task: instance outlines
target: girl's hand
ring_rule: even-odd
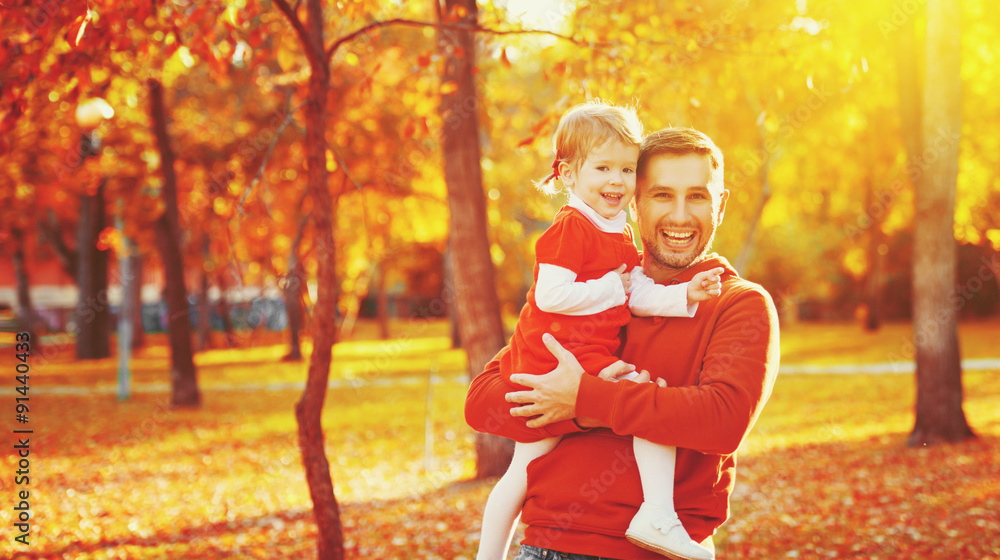
[[[697,273],[688,284],[688,291],[687,295],[689,304],[708,300],[721,295],[721,275],[724,271],[723,267],[718,267],[711,270]]]
[[[603,369],[597,376],[601,379],[614,381],[629,380],[634,380],[638,375],[636,371],[636,367],[621,360],[619,360]]]
[[[618,381],[628,380],[637,383],[647,383],[651,382],[651,378],[650,374],[647,370],[637,371],[634,365],[618,360],[618,361],[602,369],[598,377],[605,380]],[[661,387],[667,387],[666,383],[662,378],[658,378],[654,383]]]
[[[629,294],[631,291],[631,284],[630,273],[626,272],[627,268],[625,264],[622,264],[613,272],[617,273],[621,281],[626,294]]]

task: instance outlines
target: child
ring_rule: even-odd
[[[720,268],[697,275],[687,284],[659,286],[643,275],[624,211],[633,196],[642,127],[634,111],[600,102],[591,102],[571,108],[560,120],[554,142],[556,154],[552,173],[539,186],[560,178],[571,197],[536,243],[535,283],[529,291],[508,350],[501,358],[501,372],[508,380],[512,373],[545,373],[555,368],[557,362],[540,341],[543,333],[550,333],[572,352],[586,371],[593,374],[613,365],[624,366],[615,356],[619,346],[619,330],[631,318],[630,305],[638,315],[693,316],[699,303],[721,293]],[[625,535],[633,543],[675,559],[712,560],[715,554],[691,540],[673,508],[674,449],[635,438],[634,449],[645,500]],[[504,558],[525,497],[527,464],[553,449],[560,438],[549,438],[536,442],[516,443],[511,465],[490,494],[483,517],[481,542],[477,560],[500,560]],[[619,379],[634,379],[635,371]]]

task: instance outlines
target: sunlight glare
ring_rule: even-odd
[[[513,21],[519,21],[527,28],[551,31],[557,31],[572,9],[571,3],[566,0],[508,0],[497,2],[499,6],[506,9],[509,16]]]

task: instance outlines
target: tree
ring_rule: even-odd
[[[111,321],[107,297],[108,283],[108,250],[98,246],[98,236],[106,225],[105,192],[106,179],[102,179],[93,193],[86,193],[81,196],[77,243],[78,258],[77,275],[78,299],[75,318],[76,322],[76,358],[81,359],[97,359],[109,357],[111,353],[109,333]]]
[[[332,348],[336,335],[334,319],[336,315],[335,250],[332,219],[334,205],[328,185],[327,169],[326,108],[330,85],[330,61],[324,41],[322,0],[306,0],[306,22],[302,21],[286,0],[274,0],[295,31],[308,60],[310,72],[305,110],[306,118],[306,152],[308,192],[313,201],[312,217],[315,228],[315,249],[318,266],[317,278],[318,288],[314,315],[313,350],[310,360],[305,389],[295,408],[298,430],[298,439],[318,530],[318,559],[323,560],[341,560],[344,556],[343,531],[327,458],[321,420],[332,359]]]
[[[960,6],[943,0],[931,0],[927,6],[926,66],[921,134],[923,147],[932,147],[938,153],[926,160],[926,171],[917,180],[915,198],[913,309],[916,356],[917,399],[915,425],[907,443],[912,446],[957,441],[975,436],[966,421],[962,405],[963,395],[957,327],[958,311],[953,301],[957,262],[957,248],[954,232],[955,201],[961,120],[960,35]]]
[[[308,214],[300,217],[296,234],[291,247],[288,262],[288,271],[282,285],[282,292],[287,312],[289,333],[289,353],[283,357],[283,361],[300,361],[303,357],[301,350],[300,334],[305,325],[305,307],[303,303],[306,279],[306,272],[299,254],[301,244],[309,218]]]
[[[25,262],[25,239],[23,233],[20,229],[15,228],[11,232],[13,251],[12,261],[16,277],[17,307],[16,313],[20,323],[19,328],[28,334],[33,346],[41,344],[37,336],[37,325],[36,314],[31,301],[29,276]]]
[[[172,406],[199,406],[201,402],[193,356],[190,312],[184,280],[184,264],[180,246],[181,234],[177,196],[177,180],[175,168],[175,156],[170,144],[167,117],[162,84],[153,78],[148,81],[151,120],[160,154],[163,176],[162,197],[164,210],[155,223],[156,237],[166,277],[164,291],[168,314],[168,334],[171,353]]]
[[[441,47],[445,58],[440,107],[443,122],[442,143],[445,176],[450,211],[449,250],[457,266],[452,268],[455,306],[460,339],[467,353],[470,378],[478,374],[505,343],[487,227],[486,200],[482,185],[476,87],[474,78],[475,56],[475,37],[473,32],[441,29],[440,33]],[[508,440],[485,434],[476,434],[477,477],[487,477],[502,474],[509,464],[514,444]],[[442,21],[454,21],[473,27],[477,27],[478,11],[475,0],[445,0]]]

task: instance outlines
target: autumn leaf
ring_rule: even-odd
[[[93,11],[87,9],[87,11],[80,26],[74,41],[74,46],[78,46],[84,34],[85,30],[87,26],[92,20],[93,15]]]

